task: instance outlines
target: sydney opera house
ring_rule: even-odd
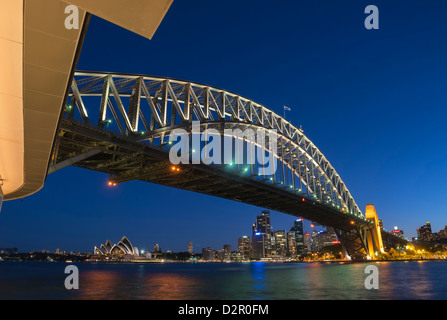
[[[109,240],[106,240],[106,245],[103,244],[99,247],[94,246],[94,255],[99,256],[139,256],[139,252],[137,247],[133,247],[129,240],[124,236],[118,243],[113,245]]]

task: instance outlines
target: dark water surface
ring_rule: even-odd
[[[0,299],[42,299],[46,300],[59,299],[158,299],[181,300],[228,300],[241,299],[245,300],[258,299],[280,300],[301,299],[379,299],[383,300],[426,299],[447,300],[447,261],[359,263],[355,264],[323,263],[304,264],[298,263],[201,263],[197,264],[179,263],[149,264],[118,264],[72,263],[79,268],[79,290],[67,290],[64,284],[65,278],[69,275],[64,273],[67,263],[55,262],[22,262],[2,261],[0,265]],[[365,268],[368,264],[378,266],[379,276],[379,290],[365,289]]]

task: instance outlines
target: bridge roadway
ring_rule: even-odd
[[[81,154],[87,150],[96,150],[100,145],[101,152],[86,159],[73,164],[74,166],[105,173],[111,176],[111,183],[121,183],[133,180],[139,180],[233,200],[301,217],[328,226],[347,231],[358,228],[371,227],[371,222],[361,217],[347,214],[328,206],[290,191],[286,188],[256,178],[256,176],[239,171],[222,169],[222,166],[196,165],[192,164],[174,166],[180,170],[174,170],[167,151],[159,146],[143,145],[136,139],[72,121],[68,119],[63,119],[60,124],[57,142],[58,149],[54,155],[61,162],[68,160],[75,154]]]

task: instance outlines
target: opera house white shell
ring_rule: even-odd
[[[112,245],[112,243],[108,240],[107,240],[105,245],[103,244],[102,243],[100,247],[94,247],[94,255],[115,255],[113,256],[120,255],[126,255],[139,256],[139,252],[137,247],[133,247],[129,240],[128,240],[126,236],[122,236],[124,237],[116,244]]]

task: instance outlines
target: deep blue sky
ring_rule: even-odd
[[[447,1],[360,0],[320,1],[244,1],[175,0],[152,41],[94,17],[91,22],[78,69],[135,73],[172,77],[206,84],[231,91],[252,99],[281,114],[283,105],[291,107],[285,116],[297,126],[302,125],[306,133],[333,164],[363,211],[367,203],[374,204],[387,230],[397,226],[410,238],[416,235],[416,228],[430,221],[435,232],[446,226],[447,136],[445,125],[447,117],[447,64],[446,21]],[[20,251],[60,248],[66,250],[87,251],[109,239],[116,243],[125,234],[136,247],[151,249],[156,242],[164,250],[185,251],[188,241],[193,241],[197,252],[206,245],[219,249],[226,243],[236,246],[238,237],[250,233],[250,227],[261,208],[142,182],[129,182],[111,190],[106,187],[107,175],[74,168],[68,168],[50,175],[42,191],[25,199],[4,203],[0,218],[0,247],[19,247]],[[371,3],[380,9],[380,30],[364,29],[364,8]],[[294,217],[272,211],[273,229],[289,229]]]

